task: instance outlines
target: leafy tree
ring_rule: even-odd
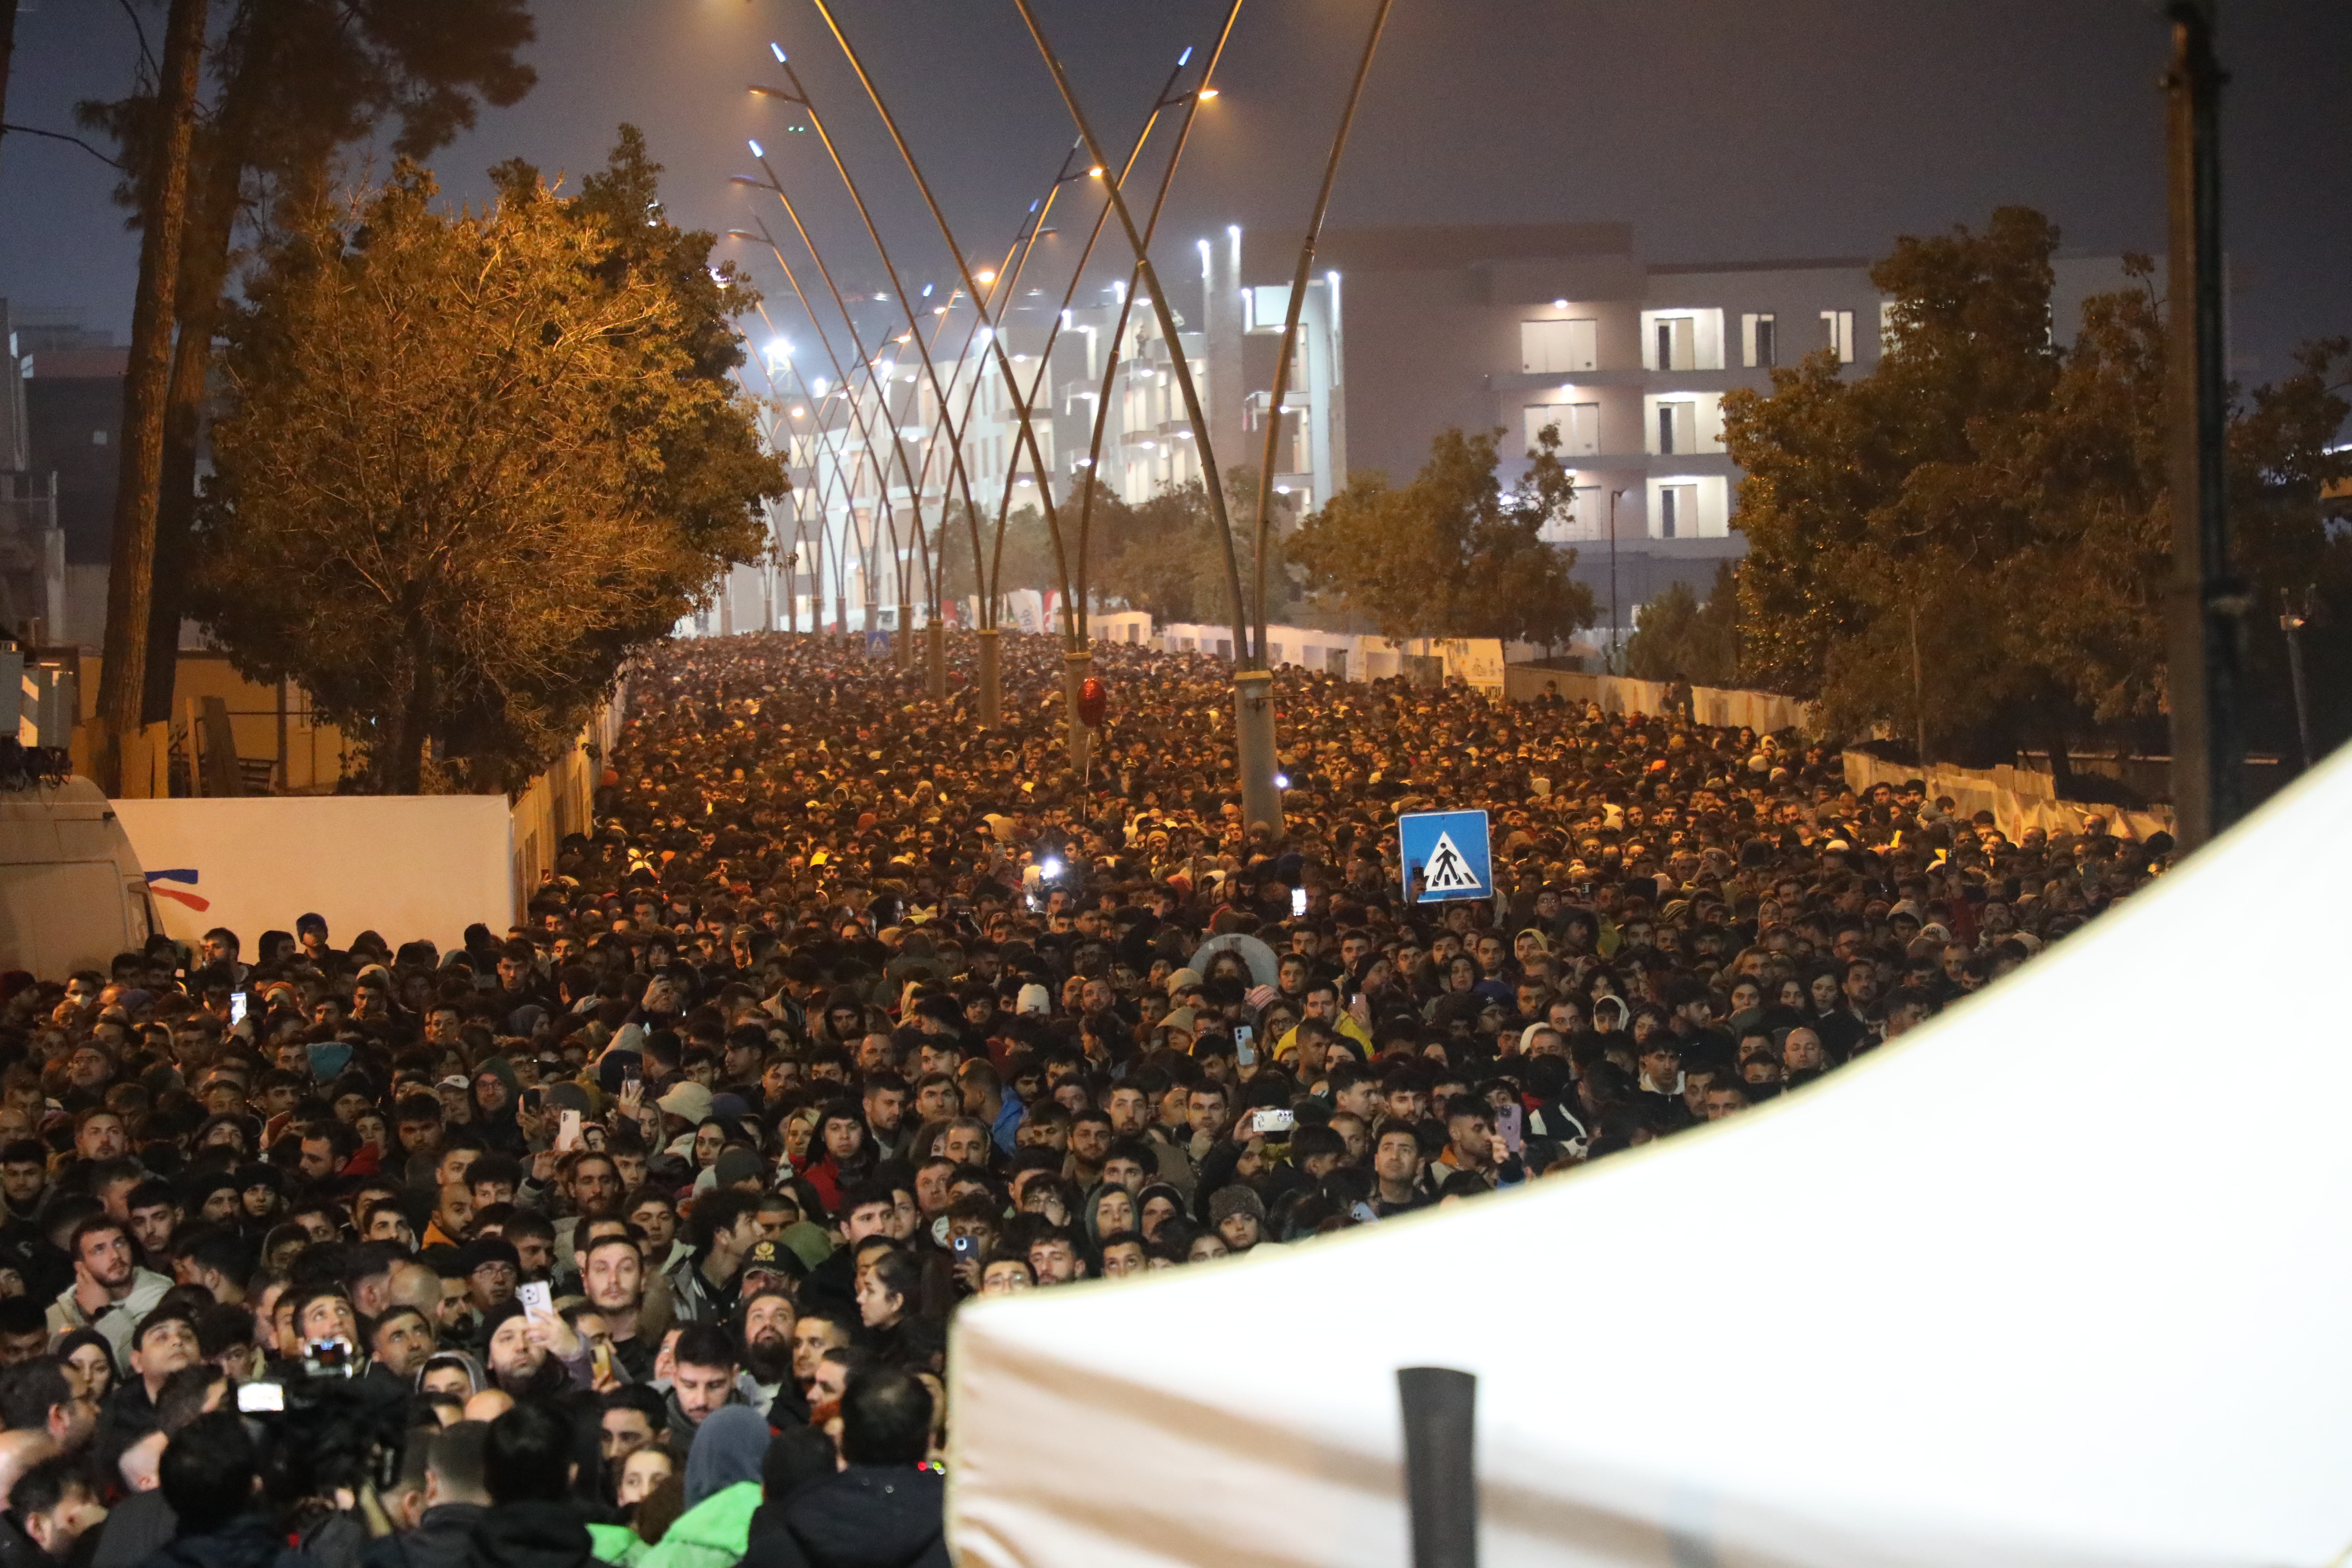
[[[737,359],[727,320],[751,302],[747,290],[708,268],[712,237],[656,220],[656,166],[626,127],[609,166],[562,201],[524,164],[496,170],[499,199],[485,213],[436,212],[431,175],[404,161],[388,184],[341,205],[316,202],[269,251],[228,331],[226,410],[215,431],[215,472],[200,517],[193,600],[240,670],[256,679],[299,679],[329,719],[363,741],[368,789],[412,793],[430,776],[465,788],[515,787],[564,747],[628,654],[664,636],[730,564],[756,558],[766,538],[759,503],[789,492],[780,460],[759,450],[750,404],[727,375]]]
[[[2054,347],[2047,325],[2056,228],[2028,208],[2001,208],[1983,232],[1903,239],[1871,276],[1894,302],[1885,353],[1871,375],[1848,380],[1826,353],[1775,374],[1769,396],[1738,390],[1725,395],[1726,446],[1745,472],[1737,522],[1751,545],[1738,574],[1747,675],[1776,689],[1822,700],[1832,721],[1851,731],[1885,723],[1929,755],[1994,761],[2028,743],[2045,745],[2061,768],[2070,740],[2088,735],[2158,740],[2165,695],[2164,603],[2171,553],[2165,465],[2165,322],[2145,259],[2128,260],[2129,287],[2089,300],[2073,345]],[[2319,489],[2346,462],[2326,449],[2346,410],[2333,388],[2346,355],[2341,344],[2315,346],[2289,383],[2256,392],[2231,424],[2231,474],[2240,568],[2263,585],[2345,579],[2344,545],[2321,527]]]
[[[2304,642],[2315,756],[2352,739],[2352,452],[2337,443],[2352,405],[2352,339],[2337,335],[2306,343],[2297,353],[2295,373],[2251,394],[2231,427],[2231,526],[2238,563],[2249,587],[2248,734],[2255,746],[2294,756],[2298,742],[2285,639],[2277,619],[2284,595],[2313,612]]]
[[[206,52],[212,90],[194,128],[176,285],[178,331],[164,403],[143,709],[150,723],[169,717],[187,545],[194,517],[203,409],[237,235],[265,229],[275,215],[299,211],[327,189],[342,150],[370,142],[392,125],[394,153],[421,160],[475,123],[478,104],[511,105],[535,84],[535,73],[515,57],[535,36],[528,0],[235,0]],[[131,171],[115,195],[142,225],[152,200],[152,181],[139,176],[152,164],[157,101],[151,83],[123,100],[80,104],[79,119],[115,139]]]
[[[1721,688],[1734,686],[1739,675],[1739,611],[1737,573],[1731,563],[1719,563],[1707,597],[1703,603],[1679,580],[1642,609],[1636,628],[1625,644],[1626,671],[1639,679],[1667,680],[1680,675],[1694,684]]]
[[[1470,436],[1451,427],[1435,437],[1430,459],[1411,484],[1396,489],[1381,473],[1360,474],[1301,526],[1288,546],[1291,560],[1305,570],[1309,587],[1336,595],[1349,612],[1363,616],[1389,639],[1484,637],[1556,643],[1594,620],[1591,595],[1570,575],[1576,555],[1542,541],[1541,531],[1570,510],[1571,477],[1559,459],[1558,430],[1546,430],[1528,477],[1507,493],[1496,476],[1499,431]]]
[[[1034,590],[1042,594],[1057,590],[1059,582],[1050,535],[1041,510],[1033,505],[1013,509],[1006,517],[1001,559],[997,554],[996,532],[992,520],[983,517],[979,535],[988,557],[982,564],[996,576],[1001,592]],[[958,504],[943,529],[934,525],[931,546],[946,595],[952,598],[976,597],[981,591],[970,560],[971,533]]]
[[[1231,625],[1234,618],[1224,549],[1201,482],[1197,479],[1164,489],[1138,506],[1096,500],[1096,528],[1105,538],[1105,565],[1090,574],[1099,593],[1151,612],[1158,620]],[[1235,532],[1235,559],[1245,597],[1253,592],[1256,560],[1255,522],[1257,469],[1242,464],[1223,472],[1222,479]],[[1270,531],[1266,586],[1269,622],[1279,621],[1297,595],[1285,548],[1296,527],[1296,509],[1278,496]]]

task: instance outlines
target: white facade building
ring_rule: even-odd
[[[1825,348],[1864,374],[1879,358],[1885,305],[1860,258],[1689,264],[1643,263],[1622,223],[1334,229],[1319,244],[1277,436],[1276,489],[1310,511],[1345,486],[1351,470],[1384,469],[1397,484],[1411,479],[1444,426],[1503,430],[1507,481],[1517,477],[1544,429],[1556,428],[1575,480],[1576,507],[1552,531],[1622,636],[1642,605],[1678,580],[1704,596],[1718,563],[1745,550],[1733,526],[1738,473],[1724,449],[1721,398],[1735,386],[1769,392],[1771,372]],[[1234,226],[1155,255],[1182,341],[1172,351],[1145,301],[1128,310],[1100,450],[1103,481],[1130,503],[1201,477],[1200,457],[1171,371],[1173,351],[1188,356],[1221,468],[1257,466],[1263,458],[1275,361],[1296,265],[1297,237]],[[891,399],[887,421],[871,377],[845,397],[803,349],[764,367],[779,391],[767,404],[774,436],[793,452],[794,513],[802,545],[797,625],[809,626],[814,569],[823,573],[822,620],[834,625],[845,597],[853,627],[889,627],[900,593],[888,528],[919,509],[928,531],[962,493],[937,430],[938,398],[906,338],[903,311],[873,358]],[[1066,310],[1045,242],[998,322],[1013,374],[1036,395],[1040,464],[1024,448],[996,345],[977,335],[960,297],[921,308],[936,327],[931,353],[962,436],[970,495],[987,530],[1003,506],[1034,505],[1042,478],[1060,500],[1083,473],[1124,284],[1083,287]],[[784,624],[780,572],[740,569],[707,629]],[[2059,258],[2052,318],[2062,337],[2078,322],[2083,298],[2125,283],[2116,257]],[[888,433],[895,421],[920,484],[910,487]],[[779,554],[793,546],[794,518],[781,517]],[[925,601],[917,567],[906,598]]]

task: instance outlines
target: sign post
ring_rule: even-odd
[[[1482,811],[1408,814],[1399,818],[1402,877],[1408,903],[1491,898],[1494,892],[1487,813]]]

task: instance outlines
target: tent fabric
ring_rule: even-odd
[[[1145,1568],[1171,1563],[1401,1568],[1409,1559],[1395,1369],[1428,1363],[1476,1373],[1483,1556],[1489,1568],[1531,1564],[2180,1565],[2333,1564],[2352,1542],[2352,1044],[2338,989],[2352,929],[2338,900],[2352,871],[2352,748],[2216,844],[1986,993],[1819,1084],[1727,1121],[1530,1187],[1220,1263],[972,1304],[959,1314],[951,1349],[950,1541],[966,1568]]]

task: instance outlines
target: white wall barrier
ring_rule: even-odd
[[[2050,773],[2004,765],[1982,770],[1943,766],[1923,769],[1886,761],[1850,749],[1843,754],[1845,781],[1859,795],[1882,783],[1897,787],[1916,777],[1926,783],[1929,798],[1950,796],[1957,816],[1966,820],[1980,811],[1991,811],[1996,827],[2015,842],[2028,827],[2039,827],[2047,832],[2079,833],[2087,816],[2103,816],[2110,832],[2118,837],[2144,841],[2156,832],[2175,833],[2174,813],[2168,805],[2134,812],[2105,805],[2068,802],[2057,798]]]
[[[155,900],[166,931],[176,940],[193,942],[215,925],[236,931],[252,952],[263,930],[291,930],[298,916],[313,911],[325,917],[332,938],[341,942],[371,928],[393,943],[424,937],[446,951],[463,944],[464,929],[478,921],[502,939],[516,917],[513,852],[514,822],[503,795],[334,795],[117,800],[115,809],[145,872],[179,874],[167,883],[176,896]]]
[[[1505,691],[1506,648],[1499,639],[1414,639],[1400,644],[1377,636],[1270,624],[1265,630],[1270,665],[1310,669],[1355,680],[1379,680],[1411,675],[1460,679],[1499,698]],[[1223,658],[1232,658],[1232,627],[1214,624],[1169,623],[1153,629],[1150,618],[1132,612],[1140,621],[1140,635],[1103,640],[1127,640],[1153,644],[1170,652],[1199,652]],[[1114,617],[1094,616],[1090,621],[1098,626]],[[1122,629],[1135,623],[1121,616]]]

